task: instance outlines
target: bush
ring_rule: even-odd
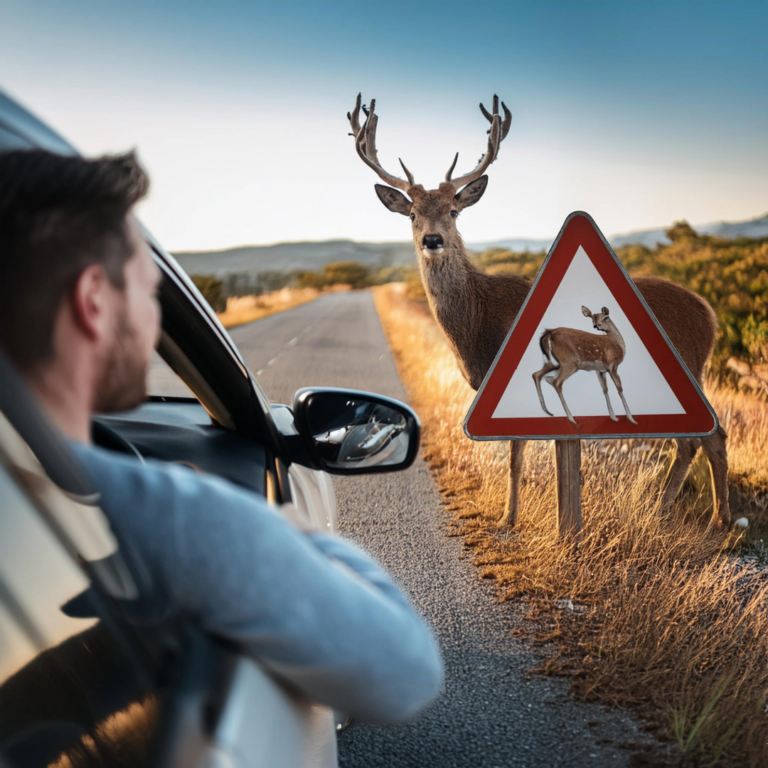
[[[728,358],[732,356],[753,363],[760,362],[768,352],[768,238],[758,239],[741,238],[730,240],[699,234],[684,221],[678,222],[666,233],[672,242],[652,249],[641,246],[628,246],[618,249],[617,254],[633,277],[651,275],[667,278],[694,291],[709,302],[717,314],[721,330],[713,358],[713,370],[723,372]]]
[[[324,277],[321,273],[314,271],[309,271],[297,270],[295,273],[297,282],[297,286],[301,289],[308,288],[314,288],[319,290],[326,286],[327,284]]]
[[[223,289],[223,281],[211,275],[191,275],[191,279],[203,296],[211,306],[215,312],[220,313],[226,311],[226,299]]]
[[[352,288],[363,288],[369,286],[369,268],[366,266],[356,261],[347,261],[343,262],[335,262],[327,264],[323,267],[322,275],[326,285],[345,284],[352,286]]]

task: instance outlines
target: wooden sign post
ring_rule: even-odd
[[[557,491],[558,517],[558,528],[561,538],[576,535],[581,529],[582,524],[581,507],[581,440],[555,440],[555,456]]]
[[[629,276],[591,218],[584,212],[575,212],[567,218],[501,348],[487,374],[463,423],[466,436],[478,440],[555,440],[559,534],[575,535],[581,527],[581,505],[580,444],[584,438],[599,439],[651,437],[702,437],[714,433],[718,424],[716,415]]]

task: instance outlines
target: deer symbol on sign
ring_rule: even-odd
[[[579,370],[596,372],[605,397],[611,421],[619,421],[612,408],[608,390],[606,374],[610,375],[617,389],[623,404],[626,416],[631,423],[637,424],[631,413],[624,396],[621,380],[617,370],[624,358],[626,350],[624,340],[610,317],[608,308],[603,307],[601,312],[594,314],[586,307],[582,306],[583,315],[591,319],[595,329],[606,334],[602,336],[566,327],[547,329],[542,333],[539,343],[545,359],[543,367],[534,373],[533,377],[542,409],[549,415],[554,415],[547,409],[541,387],[542,377],[556,390],[569,421],[578,426],[566,403],[562,389],[564,382]]]

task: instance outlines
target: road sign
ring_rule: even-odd
[[[569,215],[537,276],[533,286],[467,414],[463,427],[468,436],[477,440],[700,436],[714,433],[718,418],[643,298],[590,216],[580,211]]]

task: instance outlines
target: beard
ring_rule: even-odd
[[[94,411],[103,413],[128,410],[134,408],[143,403],[147,395],[147,379],[149,368],[149,360],[142,345],[140,337],[129,321],[127,312],[123,311],[117,316],[113,342],[103,358],[95,394]]]

